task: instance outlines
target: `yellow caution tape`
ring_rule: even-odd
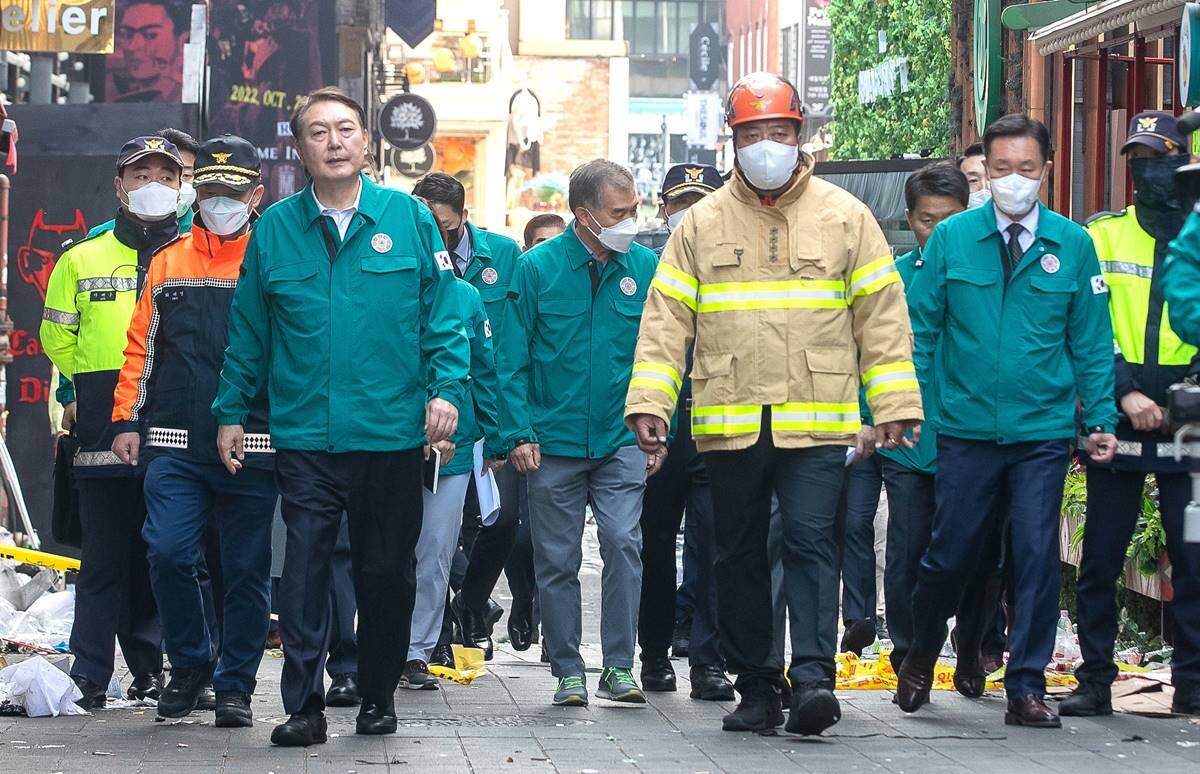
[[[455,658],[455,667],[453,668],[436,665],[429,665],[429,672],[438,677],[445,678],[464,685],[468,685],[476,678],[486,674],[484,663],[484,650],[477,648],[460,646],[456,644],[452,646]]]
[[[78,571],[81,565],[78,559],[60,556],[44,552],[7,545],[0,545],[0,558],[9,558],[21,563],[50,568],[61,571]]]
[[[875,660],[862,660],[852,653],[839,653],[836,657],[836,688],[844,690],[895,690],[897,683],[897,677],[892,667],[888,652],[884,652]],[[933,690],[955,691],[953,680],[955,666],[939,660],[934,671]],[[1046,682],[1048,686],[1074,686],[1078,684],[1076,678],[1070,674],[1046,670]],[[986,685],[989,689],[1002,688],[1005,669],[1001,668],[987,676]]]

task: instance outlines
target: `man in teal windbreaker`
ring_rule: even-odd
[[[495,617],[490,615],[490,596],[514,544],[518,527],[521,478],[510,466],[496,471],[496,482],[500,492],[501,512],[493,523],[482,527],[476,509],[469,501],[463,516],[463,544],[467,553],[461,581],[453,584],[458,593],[447,611],[441,634],[430,662],[453,667],[451,610],[455,615],[463,634],[464,643],[484,650],[486,661],[494,655],[491,631]],[[504,235],[483,230],[468,219],[464,186],[451,175],[435,171],[419,180],[412,193],[426,202],[442,228],[456,274],[476,289],[491,329],[499,337],[506,331],[503,318],[508,290],[514,278],[520,249],[516,242]],[[503,391],[496,397],[501,400],[510,396],[511,391]]]
[[[512,465],[528,477],[530,519],[544,640],[558,686],[554,704],[576,706],[588,704],[583,661],[579,653],[581,625],[580,569],[585,510],[590,500],[603,556],[601,630],[603,666],[597,695],[617,701],[642,703],[646,700],[632,675],[641,579],[641,532],[639,523],[646,476],[660,467],[662,455],[647,459],[624,424],[624,394],[631,377],[642,308],[658,262],[652,251],[634,243],[638,200],[631,173],[620,165],[599,159],[581,165],[571,174],[569,202],[576,220],[565,232],[526,253],[519,263],[504,321],[499,360],[501,379],[513,396],[502,408]]]
[[[1182,340],[1200,347],[1200,213],[1194,212],[1186,222],[1181,232],[1171,243],[1163,268],[1163,279],[1164,295],[1168,305],[1170,324]]]
[[[1059,717],[1044,705],[1044,668],[1053,653],[1060,570],[1058,537],[1062,490],[1076,428],[1076,403],[1081,400],[1087,452],[1096,460],[1110,460],[1115,450],[1112,341],[1107,292],[1092,241],[1082,228],[1037,203],[1041,184],[1049,170],[1049,134],[1044,125],[1023,115],[1007,115],[987,127],[983,140],[994,203],[959,214],[936,226],[922,255],[924,265],[907,291],[915,338],[915,362],[922,385],[930,384],[937,397],[938,465],[931,542],[922,559],[912,600],[914,637],[898,675],[897,703],[909,713],[928,701],[934,667],[963,588],[992,529],[1002,490],[1010,513],[1016,601],[1005,684],[1008,700],[1006,724],[1060,728]]]
[[[328,607],[330,560],[343,510],[348,518],[358,615],[360,709],[355,728],[359,734],[393,733],[397,726],[393,698],[407,646],[415,591],[414,550],[422,525],[422,446],[452,437],[466,396],[470,347],[462,327],[452,265],[430,211],[409,195],[375,185],[361,173],[368,141],[363,108],[341,91],[327,87],[309,94],[292,115],[292,132],[312,184],[263,212],[250,239],[230,314],[229,345],[213,410],[219,421],[218,452],[232,473],[244,453],[242,428],[250,401],[264,380],[268,385],[277,476],[288,538],[278,603],[285,660],[281,689],[289,719],[271,733],[275,745],[302,746],[326,741],[323,674],[329,625]]]

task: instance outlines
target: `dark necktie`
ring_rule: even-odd
[[[1008,226],[1006,230],[1009,236],[1007,247],[1007,252],[1009,260],[1009,266],[1010,272],[1014,272],[1021,260],[1025,251],[1020,245],[1020,235],[1025,232],[1025,228],[1019,223],[1013,223]]]

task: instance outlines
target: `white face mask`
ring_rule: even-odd
[[[175,214],[179,199],[179,191],[157,182],[152,182],[133,191],[124,190],[128,200],[128,210],[135,216],[146,221],[158,221]]]
[[[183,218],[186,213],[190,211],[196,199],[196,193],[192,183],[188,182],[181,184],[179,191],[179,201],[176,208],[176,218]]]
[[[674,231],[679,225],[688,209],[684,209],[667,216],[666,225],[668,231]]]
[[[209,231],[219,236],[228,236],[237,232],[249,221],[250,213],[248,203],[229,197],[213,197],[200,202],[199,208],[204,227]]]
[[[627,253],[638,231],[637,220],[632,217],[623,220],[612,226],[602,227],[599,233],[593,232],[589,226],[588,231],[606,248],[617,253]],[[586,210],[593,221],[598,222],[588,209]]]
[[[992,194],[989,188],[984,188],[969,194],[968,210],[970,209],[982,206],[992,200]]]
[[[772,191],[780,188],[786,184],[796,170],[799,159],[799,147],[770,140],[763,140],[736,150],[737,163],[750,184],[761,191]]]
[[[1014,218],[1021,217],[1028,213],[1037,202],[1042,182],[1042,178],[1033,179],[1017,173],[1013,173],[1008,175],[990,180],[992,197],[995,204],[1002,212]]]

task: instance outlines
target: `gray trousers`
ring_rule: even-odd
[[[421,533],[416,548],[416,592],[407,660],[428,661],[441,631],[452,559],[457,549],[465,498],[472,474],[468,473],[440,477],[436,495],[422,487],[424,514]]]
[[[593,460],[543,455],[540,469],[528,476],[529,515],[543,636],[554,677],[582,674],[585,666],[579,652],[582,622],[579,574],[582,562],[582,542],[586,506],[590,504],[596,522],[602,562],[601,637],[604,667],[633,667],[641,584],[641,536],[640,519],[646,479],[646,455],[635,446],[624,447],[605,459]]]

